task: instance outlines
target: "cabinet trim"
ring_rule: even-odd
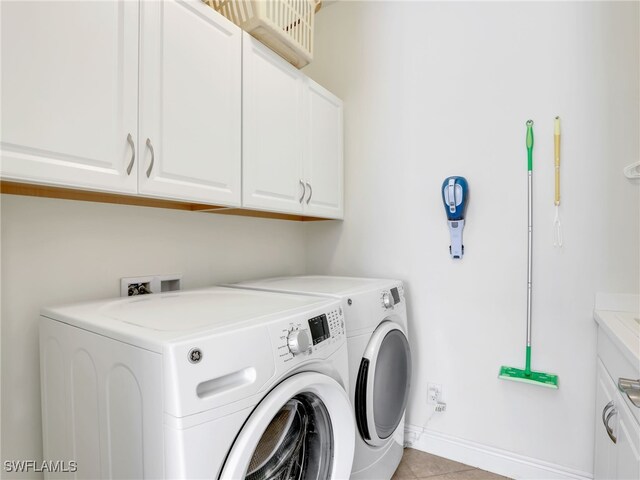
[[[22,183],[0,180],[0,194],[6,194],[81,201],[161,208],[189,211],[230,215],[304,222],[311,221],[327,221],[332,219],[272,212],[205,204],[193,203],[132,195],[128,195],[96,191],[80,190],[55,186]]]

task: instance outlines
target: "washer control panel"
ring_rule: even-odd
[[[310,346],[308,333],[306,329],[296,329],[289,331],[287,338],[287,345],[291,353],[295,355],[306,352]]]
[[[383,290],[380,295],[381,303],[384,310],[392,309],[397,305],[401,303],[404,299],[404,291],[402,285],[398,285],[397,287],[394,287],[388,290]]]
[[[324,353],[338,342],[345,338],[345,325],[342,307],[338,307],[307,319],[295,322],[290,322],[282,327],[278,332],[277,345],[277,355],[281,361],[287,363],[292,361],[296,358],[312,356],[317,353]]]

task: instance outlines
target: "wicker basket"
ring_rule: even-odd
[[[311,62],[313,55],[314,12],[316,5],[315,0],[202,0],[207,4],[266,45],[296,67],[301,68]]]

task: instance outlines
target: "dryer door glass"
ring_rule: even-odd
[[[379,350],[375,367],[375,376],[373,384],[373,412],[376,431],[379,438],[385,439],[392,435],[399,424],[405,411],[409,393],[411,365],[409,344],[404,334],[399,330],[391,330],[384,338]]]
[[[329,415],[325,406],[316,395],[309,393],[301,393],[290,399],[274,416],[262,435],[251,457],[246,476],[246,480],[287,480],[291,479],[324,480],[330,477],[333,455],[333,434]]]
[[[368,443],[375,446],[380,446],[393,434],[401,421],[405,411],[410,388],[411,366],[410,347],[404,334],[392,321],[384,321],[373,333],[362,358],[356,382],[354,406],[357,425],[361,436]]]

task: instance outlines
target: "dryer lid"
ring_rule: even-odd
[[[341,296],[356,293],[365,290],[371,290],[388,287],[399,282],[395,280],[376,279],[352,277],[328,276],[302,276],[280,277],[242,282],[235,285],[242,287],[253,287],[263,289],[269,289],[277,291],[297,292],[315,294],[323,294]]]

